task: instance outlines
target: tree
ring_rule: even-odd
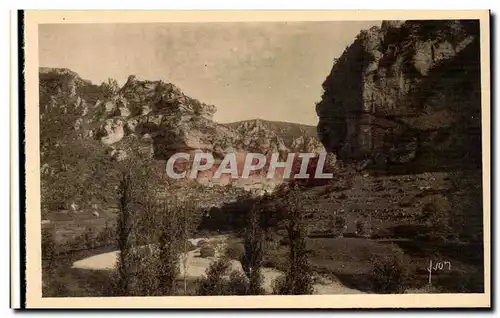
[[[305,237],[305,233],[302,214],[302,199],[298,192],[298,188],[296,185],[289,194],[287,202],[285,204],[288,214],[286,225],[289,243],[289,256],[288,269],[282,283],[278,287],[277,293],[287,295],[292,295],[313,294],[313,288],[312,269],[309,263],[308,258]]]
[[[366,220],[357,220],[356,223],[356,234],[360,236],[367,237],[369,237],[370,236],[372,231],[371,226]]]
[[[118,258],[117,270],[118,274],[117,291],[117,295],[125,296],[130,293],[131,268],[130,259],[132,255],[131,235],[133,227],[132,213],[131,208],[132,199],[130,174],[126,173],[123,173],[118,189],[119,195],[119,211],[117,225],[117,244],[120,251]]]
[[[226,258],[220,258],[211,264],[209,268],[206,271],[206,276],[200,281],[198,289],[197,294],[201,296],[206,295],[227,295],[227,286],[225,281],[222,277],[226,276],[228,271],[230,267],[230,264]]]
[[[188,242],[189,238],[196,228],[196,227],[199,222],[198,218],[196,217],[196,213],[198,209],[196,200],[193,198],[188,198],[182,205],[182,212],[180,216],[180,237],[183,242],[183,256],[182,260],[183,272],[184,273],[183,278],[184,295],[188,294],[187,293],[187,264]]]
[[[346,220],[344,216],[339,215],[334,218],[334,224],[335,234],[341,237],[343,236],[344,231],[346,227]]]
[[[252,295],[248,292],[249,290],[249,283],[248,279],[245,274],[239,271],[232,271],[230,275],[229,276],[229,280],[227,284],[227,294],[230,295]]]
[[[375,254],[372,258],[373,270],[372,274],[373,276],[374,290],[378,293],[388,294],[397,293],[404,293],[407,287],[408,269],[407,271],[408,264],[405,263],[403,253],[395,248],[394,247],[392,253],[384,255]]]
[[[264,294],[264,291],[262,287],[263,278],[261,273],[261,269],[263,261],[263,243],[264,233],[260,225],[259,218],[259,214],[255,206],[249,211],[247,229],[244,234],[244,246],[245,252],[241,260],[242,267],[249,281],[249,285],[248,294],[253,295],[257,295]]]
[[[158,244],[159,246],[159,269],[158,273],[159,291],[160,295],[173,295],[175,291],[175,280],[179,272],[179,265],[180,243],[180,230],[178,220],[177,206],[176,206],[168,202],[163,205],[161,211],[164,217],[162,222],[160,235]]]
[[[110,78],[109,77],[107,81],[102,83],[100,87],[101,92],[105,99],[110,98],[116,94],[117,94],[120,88],[119,87],[118,82],[114,79]]]

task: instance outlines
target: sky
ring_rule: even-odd
[[[130,23],[126,24],[48,24],[39,26],[39,66],[68,68],[76,72],[83,78],[98,84],[110,78],[116,79],[120,85],[124,84],[129,75],[135,75],[140,79],[161,80],[175,84],[186,94],[208,104],[215,105],[217,109],[214,120],[224,123],[257,118],[316,125],[318,120],[315,111],[315,103],[321,99],[322,89],[321,85],[332,68],[334,59],[339,57],[347,46],[351,44],[360,30],[381,24],[376,21],[328,21],[322,22],[161,23],[149,24]]]

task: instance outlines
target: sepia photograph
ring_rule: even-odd
[[[42,307],[58,306],[101,307],[147,306],[164,307],[233,306],[245,308],[296,307],[490,307],[489,144],[489,12],[481,11],[428,13],[386,14],[380,12],[322,14],[302,13],[250,15],[241,12],[210,18],[212,13],[199,13],[183,21],[189,14],[156,12],[153,16],[130,12],[106,21],[104,13],[48,12],[27,12],[25,19],[26,62],[27,280],[27,301]],[[226,296],[217,302],[209,296]]]

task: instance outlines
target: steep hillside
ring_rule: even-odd
[[[347,161],[369,159],[372,164],[381,167],[397,164],[404,164],[405,169],[426,171],[466,164],[477,167],[481,165],[481,130],[479,25],[477,21],[428,21],[384,22],[381,27],[362,31],[337,61],[323,84],[324,93],[316,108],[319,119],[318,130],[320,138],[327,150],[335,152],[340,158]]]
[[[125,85],[120,88],[112,80],[99,86],[82,79],[75,73],[66,69],[40,68],[40,88],[41,122],[49,124],[44,126],[48,130],[56,128],[50,126],[50,118],[62,113],[72,125],[84,138],[98,140],[121,159],[127,156],[127,151],[141,150],[157,159],[167,160],[172,153],[180,151],[198,151],[211,152],[220,157],[230,151],[251,151],[265,153],[279,151],[321,151],[322,147],[315,136],[315,127],[290,123],[253,120],[221,125],[213,121],[212,117],[216,110],[214,106],[205,104],[184,94],[173,84],[160,81],[140,80],[131,75]]]
[[[64,202],[112,199],[114,175],[117,167],[123,165],[155,167],[154,174],[165,177],[165,162],[175,152],[210,152],[218,161],[229,151],[243,155],[248,152],[268,154],[275,152],[285,155],[290,152],[319,152],[325,150],[313,134],[314,127],[288,123],[260,121],[248,121],[230,124],[218,124],[211,119],[217,108],[189,97],[173,84],[160,81],[141,80],[132,75],[121,88],[112,78],[99,86],[79,77],[77,73],[67,69],[40,68],[40,106],[42,190],[47,201]],[[217,184],[226,185],[227,180],[219,180]],[[262,186],[258,181],[254,187]]]
[[[356,163],[358,170],[366,169],[367,179],[371,174],[387,178],[407,178],[412,181],[415,175],[424,173],[429,184],[443,173],[446,180],[453,180],[446,190],[433,189],[421,195],[409,205],[412,209],[423,210],[417,205],[436,193],[444,203],[423,219],[428,220],[437,215],[466,240],[482,242],[483,223],[481,118],[480,42],[478,21],[456,20],[425,21],[384,21],[381,26],[362,31],[336,62],[323,84],[324,93],[316,108],[319,119],[318,135],[327,150],[335,153],[343,162]],[[402,188],[389,195],[394,198],[393,203],[401,205],[408,191]],[[363,187],[358,186],[356,190],[364,203],[373,194],[373,190],[363,192]],[[348,207],[354,200],[352,195],[347,195],[341,203]],[[409,223],[418,224],[419,218],[410,218]],[[383,184],[379,188],[384,191],[388,188]]]

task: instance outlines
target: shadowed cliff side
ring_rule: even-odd
[[[328,151],[333,151],[344,161],[369,161],[372,167],[388,169],[392,172],[430,171],[469,166],[476,168],[481,166],[481,125],[479,23],[475,21],[429,21],[383,22],[381,28],[375,27],[359,34],[352,45],[348,47],[334,65],[331,72],[323,84],[324,94],[315,108],[319,117],[318,136]]]

